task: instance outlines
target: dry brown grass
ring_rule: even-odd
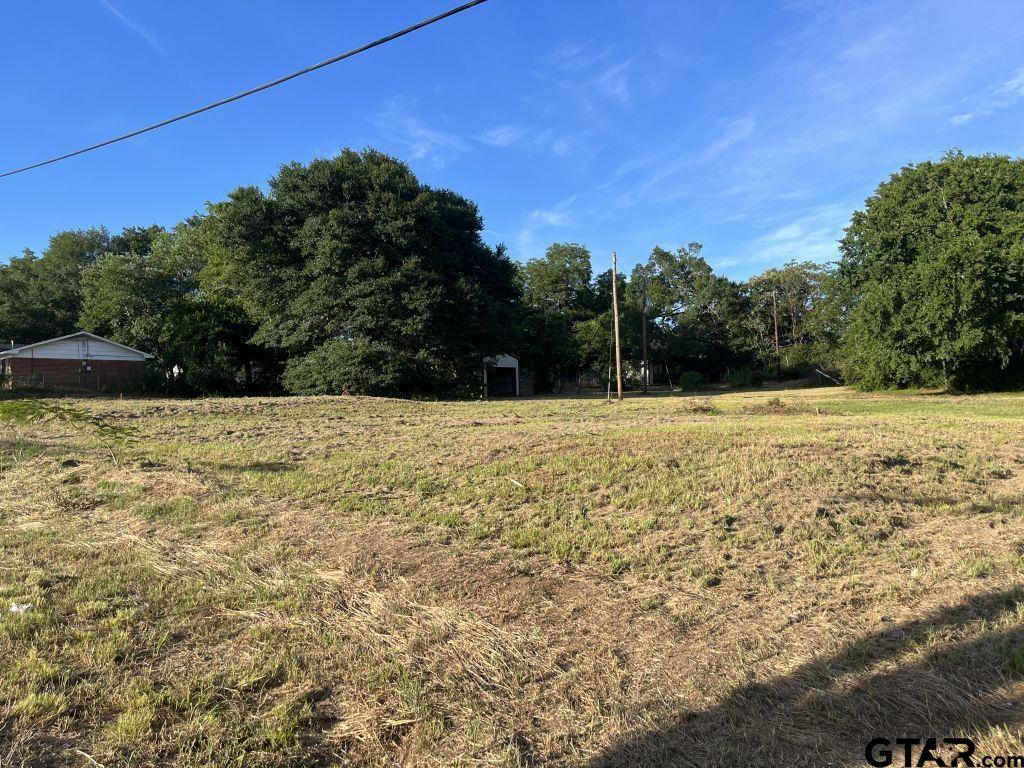
[[[5,490],[0,516],[0,766],[15,765],[563,765],[859,765],[867,738],[878,735],[970,735],[990,754],[1021,752],[1024,717],[1024,396],[859,395],[842,389],[631,399],[619,407],[588,399],[427,404],[362,398],[172,401],[89,401],[86,406],[141,434],[116,467],[85,435],[35,429],[5,435],[0,462]],[[27,601],[33,609],[13,615],[6,606]]]

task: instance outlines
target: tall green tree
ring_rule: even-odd
[[[519,269],[523,308],[520,317],[522,364],[534,372],[537,389],[548,390],[560,388],[566,378],[571,377],[581,363],[580,348],[575,329],[576,325],[591,318],[594,313],[594,297],[591,284],[591,254],[585,246],[572,243],[554,243],[548,248],[544,257],[530,260]]]
[[[573,326],[573,336],[581,367],[604,378],[613,353],[612,320],[612,270],[608,269],[597,274],[592,281],[589,302],[591,310],[588,317],[576,320]],[[620,335],[623,341],[623,353],[625,361],[631,358],[630,336],[629,308],[627,302],[623,301],[620,307]],[[627,276],[620,273],[616,276],[619,295],[624,298],[629,284]]]
[[[0,265],[0,339],[28,343],[67,334],[77,330],[77,321],[82,305],[81,277],[83,270],[111,248],[111,236],[103,227],[95,229],[62,231],[52,236],[41,256],[28,250],[5,265]]]
[[[209,222],[216,244],[210,251],[209,280],[218,280],[258,323],[254,341],[283,351],[290,358],[283,382],[290,391],[308,393],[354,391],[376,394],[425,395],[479,392],[484,357],[506,350],[512,341],[514,305],[518,297],[513,266],[502,248],[492,249],[482,241],[482,220],[475,205],[451,191],[434,189],[422,184],[404,163],[372,150],[361,152],[346,150],[334,158],[283,166],[266,193],[255,187],[239,188],[209,210]]]
[[[745,323],[748,307],[740,285],[716,274],[701,254],[703,249],[700,243],[692,242],[671,252],[656,246],[645,268],[650,319],[662,335],[665,361],[671,369],[699,371],[714,379],[730,366],[743,364],[749,360]]]
[[[248,342],[256,328],[239,304],[219,296],[202,292],[199,279],[206,260],[201,229],[198,223],[183,223],[171,233],[157,232],[134,243],[133,250],[122,253],[108,252],[83,271],[83,306],[79,324],[87,330],[154,354],[161,377],[153,384],[171,392],[191,394],[237,391],[245,388],[254,353]],[[130,232],[132,239],[138,235],[138,230]]]
[[[792,261],[780,267],[771,268],[749,279],[746,284],[749,301],[749,312],[747,318],[753,342],[764,366],[793,374],[804,373],[817,362],[820,354],[819,346],[822,336],[815,310],[823,299],[824,283],[829,271],[820,264]]]
[[[970,156],[951,151],[939,161],[907,166],[878,187],[863,210],[855,213],[840,246],[842,255],[833,289],[842,330],[841,359],[846,379],[865,387],[944,385],[962,388],[1019,385],[1024,369],[1024,160],[992,155]]]

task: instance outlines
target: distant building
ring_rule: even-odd
[[[152,355],[86,332],[78,332],[69,335],[6,349],[0,351],[0,373],[5,388],[32,387],[100,392],[128,390],[140,384],[146,360],[152,359]]]
[[[527,395],[532,395],[534,384],[532,376],[526,371],[521,370],[518,357],[508,354],[500,354],[485,360],[484,375],[484,383],[485,397],[505,397]]]

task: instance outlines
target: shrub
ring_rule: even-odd
[[[705,388],[707,382],[706,378],[702,373],[695,371],[683,371],[679,376],[677,382],[678,389],[682,391],[695,391]]]
[[[328,342],[307,355],[288,362],[283,377],[283,385],[291,393],[307,395],[340,394],[346,391],[352,394],[394,396],[467,396],[479,391],[482,380],[482,367],[474,366],[471,360],[459,365],[425,351],[413,353],[397,349],[387,343],[368,340],[339,340]]]
[[[760,387],[764,380],[764,373],[760,369],[748,366],[730,370],[725,377],[726,382],[732,387],[740,388],[749,387]]]
[[[283,376],[283,385],[291,393],[308,395],[339,394],[347,390],[354,394],[386,395],[406,390],[417,376],[416,360],[406,359],[387,344],[365,341],[336,340],[327,343],[304,356],[289,362]]]

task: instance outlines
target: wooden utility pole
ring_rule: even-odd
[[[647,276],[645,271],[643,279],[642,306],[642,355],[643,359],[642,366],[642,387],[645,394],[648,392],[649,378],[649,366],[647,336]]]
[[[616,365],[617,385],[617,396],[619,401],[623,401],[623,381],[621,359],[621,354],[617,292],[617,254],[613,250],[612,259],[612,290]]]

